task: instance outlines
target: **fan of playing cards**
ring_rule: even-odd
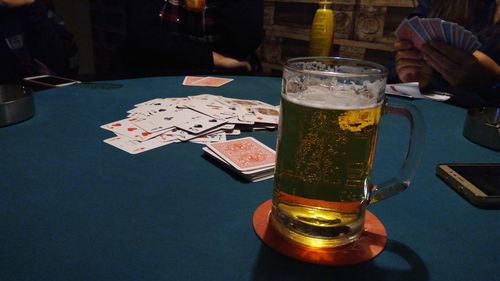
[[[136,104],[134,108],[128,111],[128,118],[102,125],[101,128],[114,132],[117,136],[104,140],[104,142],[130,153],[135,154],[176,142],[188,141],[203,144],[225,141],[227,135],[238,135],[241,130],[260,130],[275,129],[279,119],[279,107],[255,100],[246,100],[229,98],[207,94],[177,98],[159,98]]]
[[[461,26],[455,23],[445,21],[438,18],[424,18],[414,17],[410,19],[406,19],[400,24],[395,33],[398,39],[411,41],[417,49],[421,49],[422,45],[433,39],[438,39],[453,46],[457,47],[469,53],[476,51],[481,45],[477,37],[468,30]]]

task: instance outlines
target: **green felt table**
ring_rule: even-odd
[[[179,97],[207,93],[237,98],[258,99],[273,104],[279,104],[281,82],[279,78],[263,77],[238,77],[232,82],[220,88],[187,87],[181,85],[183,77],[156,77],[108,82],[122,87],[111,87],[87,84],[35,92],[36,115],[28,121],[0,129],[0,280],[294,280],[500,280],[500,211],[479,209],[471,205],[435,176],[436,164],[444,162],[500,162],[500,153],[481,147],[465,139],[462,134],[466,110],[438,102],[389,98],[417,106],[424,117],[427,129],[425,150],[416,176],[409,189],[399,195],[368,207],[385,224],[389,240],[384,251],[373,260],[359,265],[344,267],[330,267],[304,263],[285,257],[262,244],[252,228],[252,216],[255,209],[272,195],[272,179],[256,183],[247,183],[203,157],[202,145],[190,143],[176,143],[133,156],[102,142],[113,135],[99,126],[125,117],[134,104],[158,97]],[[400,117],[385,116],[381,125],[373,175],[374,183],[395,175],[401,164],[407,146],[408,126]],[[276,131],[246,132],[241,136],[252,136],[271,147],[275,147]]]

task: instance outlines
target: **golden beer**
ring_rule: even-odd
[[[375,100],[362,100],[358,103],[346,102],[340,105],[336,102],[329,105],[327,101],[314,103],[296,98],[292,95],[282,94],[281,117],[277,148],[277,157],[273,195],[273,208],[270,222],[276,230],[284,236],[297,242],[312,247],[335,247],[349,243],[357,239],[363,230],[365,210],[370,187],[370,179],[381,112],[382,102]]]

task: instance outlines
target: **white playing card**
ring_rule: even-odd
[[[133,105],[136,107],[139,107],[149,105],[161,105],[163,101],[164,100],[160,98],[157,98],[150,100]]]
[[[256,122],[272,124],[278,124],[279,122],[279,108],[272,106],[271,107],[267,106],[268,107],[262,106],[256,106],[252,108],[253,112],[254,113],[256,118],[252,121]]]
[[[160,134],[158,133],[152,133],[144,130],[132,123],[139,119],[132,118],[126,119],[120,120],[106,124],[101,126],[101,128],[114,132],[116,134],[120,135],[136,140],[143,141],[152,138]]]
[[[222,131],[215,131],[215,132],[200,136],[189,141],[191,142],[201,144],[216,143],[214,142],[226,141],[226,134]]]
[[[131,154],[136,154],[140,153],[156,148],[157,148],[168,144],[172,142],[161,142],[155,138],[145,141],[141,142],[139,141],[133,140],[129,138],[121,136],[117,136],[104,140],[105,144],[106,143],[116,147]]]
[[[215,127],[218,127],[227,122],[226,121],[225,119],[219,119],[204,115],[199,115],[192,118],[192,119],[187,122],[180,124],[176,125],[176,127],[189,132],[193,134],[200,134],[206,131]]]
[[[180,124],[185,123],[193,119],[194,117],[202,115],[201,113],[188,109],[174,109],[174,110],[162,112],[155,115],[147,119],[134,122],[134,124],[143,129],[150,132],[155,132],[164,130],[169,129],[175,126]]]
[[[229,107],[215,100],[194,99],[189,101],[186,106],[192,109],[210,116],[221,119],[226,118],[237,116],[238,112],[234,107]]]

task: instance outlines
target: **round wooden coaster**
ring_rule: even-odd
[[[385,228],[379,219],[375,215],[366,210],[365,225],[365,230],[357,241],[343,246],[332,248],[318,248],[308,247],[294,242],[280,235],[269,223],[269,217],[272,205],[272,200],[267,200],[258,207],[254,213],[253,218],[253,225],[256,233],[263,242],[273,249],[282,254],[301,261],[317,264],[341,266],[359,264],[367,261],[375,257],[383,251],[387,241],[387,234]]]

